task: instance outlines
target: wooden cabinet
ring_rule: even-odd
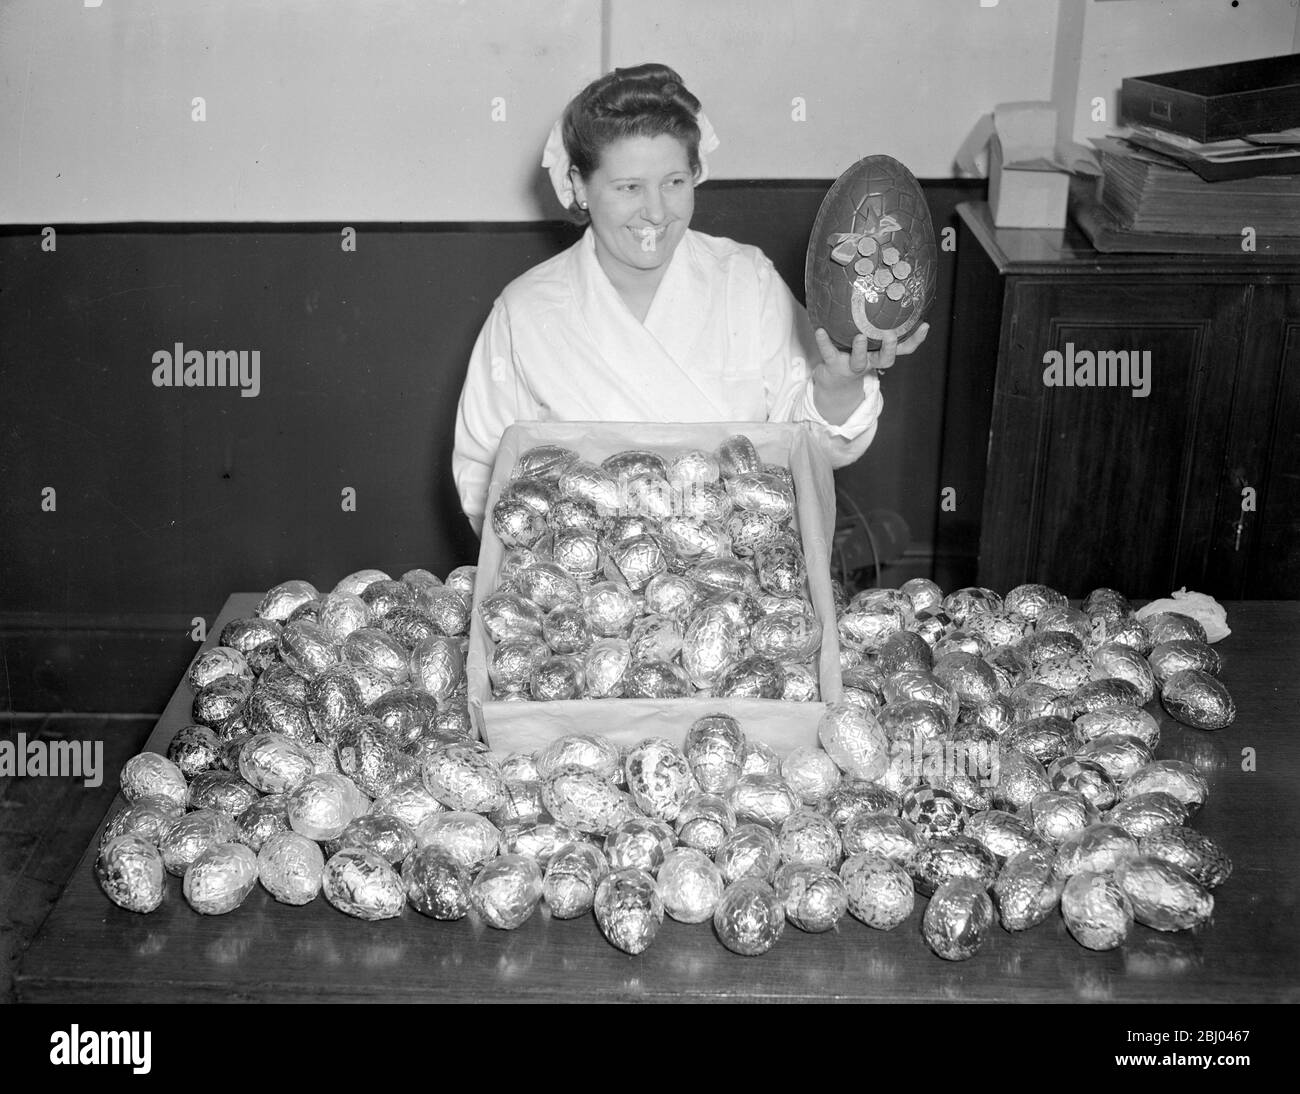
[[[943,477],[956,490],[954,511],[940,516],[940,548],[970,579],[1002,591],[1024,581],[1043,581],[1075,597],[1107,584],[1134,596],[1161,596],[1183,585],[1224,598],[1300,597],[1300,259],[1259,256],[1102,255],[1075,231],[996,230],[983,203],[961,205],[951,371],[945,403]]]

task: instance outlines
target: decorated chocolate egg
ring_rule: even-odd
[[[543,895],[549,909],[554,916],[561,919],[570,919],[584,914],[592,909],[600,881],[609,871],[604,854],[597,848],[584,840],[569,843],[557,848],[546,865],[543,883]]]
[[[240,843],[230,842],[207,847],[187,868],[183,881],[183,894],[192,909],[200,914],[217,915],[228,913],[242,904],[257,882],[259,875],[257,857],[252,850]]]
[[[878,930],[892,930],[905,921],[913,910],[915,899],[914,885],[908,874],[897,862],[875,853],[865,851],[854,854],[843,863],[839,872],[846,889],[848,912],[868,926]]]
[[[1058,907],[1065,881],[1054,873],[1055,851],[1045,846],[1040,845],[1026,848],[1008,860],[1001,869],[992,888],[1002,926],[1012,932],[1026,930],[1042,922]]]
[[[406,891],[398,872],[381,855],[358,848],[344,848],[327,861],[322,876],[322,890],[329,903],[346,914],[369,922],[399,916],[406,902]]]
[[[1231,724],[1236,714],[1235,703],[1225,687],[1216,677],[1200,669],[1188,668],[1176,671],[1165,679],[1161,687],[1161,700],[1166,710],[1179,721],[1199,729],[1208,730],[1222,729]]]
[[[411,851],[402,864],[401,875],[408,902],[420,913],[435,919],[446,921],[462,919],[470,908],[470,876],[463,866],[451,855],[437,847],[427,846]]]
[[[114,837],[102,846],[96,860],[95,873],[101,888],[113,903],[125,910],[142,913],[152,912],[159,907],[163,899],[165,876],[163,859],[157,846],[152,842],[137,835],[123,834]]]
[[[312,902],[320,892],[325,861],[319,845],[314,841],[293,831],[282,831],[270,836],[257,852],[257,865],[258,875],[263,885],[277,901],[292,905],[302,905]]]
[[[733,883],[727,888],[718,904],[713,917],[715,931],[720,941],[733,952],[746,956],[757,956],[772,948],[782,935],[786,922],[785,907],[769,883],[756,877],[747,877]]]
[[[819,933],[832,930],[847,911],[848,895],[845,883],[835,871],[827,867],[804,863],[789,863],[778,870],[773,886],[790,922],[808,933]]]
[[[664,906],[653,877],[642,869],[625,869],[607,873],[600,882],[594,900],[595,916],[603,934],[611,944],[629,954],[640,954],[652,943],[663,920]]]
[[[992,903],[984,885],[970,878],[959,877],[948,880],[935,891],[923,915],[922,932],[925,939],[935,953],[946,960],[968,960],[978,952],[994,922]]]
[[[541,901],[542,893],[542,872],[537,862],[531,857],[515,854],[499,856],[486,865],[474,880],[470,889],[470,901],[475,912],[491,927],[507,930],[517,929],[532,915]]]
[[[675,823],[679,841],[685,846],[699,850],[712,858],[717,854],[726,838],[736,826],[735,812],[723,797],[699,792],[687,799],[678,814]]]
[[[673,919],[688,923],[699,923],[711,918],[724,891],[725,884],[721,871],[703,852],[695,848],[679,847],[668,852],[657,874],[657,882],[665,910]]]
[[[470,875],[476,874],[485,864],[497,856],[500,848],[500,830],[486,818],[474,812],[452,811],[431,815],[415,830],[417,843],[420,848],[434,848],[450,856]]]

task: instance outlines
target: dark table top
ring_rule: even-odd
[[[1223,680],[1237,700],[1238,718],[1227,730],[1210,734],[1181,726],[1153,705],[1164,735],[1157,757],[1190,760],[1206,774],[1212,791],[1194,826],[1221,843],[1236,863],[1232,878],[1217,891],[1213,922],[1196,932],[1165,934],[1137,925],[1123,948],[1099,954],[1073,942],[1058,915],[1022,935],[995,930],[974,960],[946,963],[930,951],[919,933],[925,899],[899,929],[880,933],[847,916],[833,934],[808,935],[789,925],[776,948],[755,959],[733,955],[716,940],[710,925],[689,926],[666,919],[655,943],[642,956],[627,956],[606,943],[592,916],[561,922],[539,912],[515,932],[498,931],[469,921],[439,923],[408,908],[396,919],[370,924],[345,916],[321,898],[302,908],[279,905],[259,885],[241,907],[224,917],[199,916],[185,905],[179,879],[169,877],[164,905],[148,916],[122,911],[101,893],[92,872],[98,832],[26,956],[15,985],[21,1001],[270,1001],[303,1000],[461,1001],[640,1001],[714,1000],[1300,1002],[1300,736],[1294,729],[1300,701],[1300,602],[1227,603],[1232,635],[1217,645],[1224,658]],[[174,732],[189,721],[191,690],[181,683],[145,748],[162,753]],[[235,594],[210,632],[217,636],[227,620],[252,613],[257,594]],[[1243,749],[1254,749],[1255,771],[1243,771]]]

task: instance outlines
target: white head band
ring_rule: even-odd
[[[562,141],[562,117],[554,125],[548,137],[540,165],[548,171],[554,189],[563,207],[567,210],[574,205],[574,189],[570,176],[571,161]],[[695,117],[700,133],[698,152],[699,170],[696,182],[701,183],[707,179],[708,173],[706,155],[714,151],[720,143],[715,131],[704,113],[700,111]]]

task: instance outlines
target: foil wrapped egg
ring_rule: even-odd
[[[842,645],[865,653],[878,653],[889,639],[903,630],[905,621],[901,609],[891,605],[866,605],[855,609],[851,604],[849,609],[839,615],[837,622],[839,639]]]
[[[768,881],[773,878],[780,863],[780,851],[777,838],[771,830],[755,823],[740,823],[726,836],[714,857],[715,863],[722,872],[725,881],[730,884],[741,878],[753,877]]]
[[[965,807],[949,792],[926,786],[906,790],[901,797],[901,815],[915,826],[918,836],[924,841],[955,835],[962,827],[966,813]]]
[[[672,661],[681,651],[683,640],[682,629],[676,621],[670,618],[651,614],[642,617],[634,623],[629,641],[632,656],[634,660],[653,660]]]
[[[1117,948],[1127,939],[1134,918],[1131,904],[1115,880],[1107,874],[1085,870],[1074,874],[1065,885],[1061,898],[1062,916],[1070,933],[1080,945],[1092,950],[1103,951]]]
[[[239,774],[257,790],[267,794],[291,791],[308,776],[315,774],[315,763],[302,745],[280,734],[267,733],[254,735],[242,747],[239,754]]]
[[[719,698],[740,698],[781,699],[785,686],[785,674],[780,662],[767,657],[753,655],[735,662],[718,675],[712,686],[712,694]]]
[[[552,444],[543,444],[531,448],[520,454],[512,471],[512,478],[533,477],[552,483],[557,482],[565,469],[578,460],[578,454],[572,450],[563,446]]]
[[[1105,815],[1105,822],[1121,828],[1134,838],[1139,840],[1172,826],[1182,826],[1188,817],[1188,809],[1180,800],[1169,793],[1161,790],[1154,790],[1126,797]]]
[[[1162,642],[1151,649],[1148,656],[1148,662],[1157,683],[1163,687],[1166,681],[1177,672],[1188,669],[1196,669],[1217,677],[1222,667],[1222,660],[1218,652],[1207,643],[1193,640],[1184,639]]]
[[[682,665],[694,686],[708,689],[738,660],[743,647],[744,633],[726,610],[720,606],[702,608],[691,619],[684,634],[682,650]]]
[[[369,706],[368,714],[375,719],[389,736],[404,746],[409,746],[434,732],[439,712],[438,701],[429,693],[413,687],[393,689]]]
[[[1147,750],[1152,751],[1160,744],[1160,725],[1148,711],[1133,707],[1109,707],[1079,715],[1074,722],[1074,731],[1077,739],[1085,745],[1098,738],[1119,735],[1130,737],[1140,742]]]
[[[839,872],[845,887],[847,899],[847,910],[857,919],[876,930],[891,930],[902,924],[911,914],[915,901],[914,885],[907,872],[899,864],[884,856],[867,851],[852,854],[842,865]]]
[[[532,857],[515,854],[500,856],[488,863],[471,883],[469,895],[471,906],[480,918],[493,928],[505,930],[517,929],[532,916],[542,898],[542,870]]]
[[[1189,668],[1178,670],[1166,678],[1161,686],[1160,697],[1165,710],[1180,722],[1204,730],[1220,730],[1231,724],[1236,715],[1235,703],[1225,687],[1216,677],[1200,669]]]
[[[494,689],[501,692],[523,691],[528,688],[534,670],[547,660],[551,652],[543,639],[531,636],[521,636],[500,641],[493,651],[489,667],[489,677]]]
[[[728,714],[708,714],[695,721],[687,732],[683,751],[700,788],[708,794],[726,793],[740,778],[746,742],[739,723]]]
[[[1108,809],[1117,801],[1117,791],[1111,778],[1101,766],[1089,760],[1066,756],[1053,761],[1048,768],[1048,777],[1054,789],[1078,792],[1100,811]]]
[[[420,913],[438,920],[451,921],[462,919],[467,915],[470,907],[470,876],[461,863],[454,857],[438,847],[426,846],[411,851],[402,863],[401,878],[405,888],[407,901]]]
[[[725,525],[725,534],[735,555],[741,558],[752,558],[759,551],[774,545],[780,536],[782,525],[775,519],[765,513],[743,509],[732,512]],[[711,557],[717,557],[718,552],[699,551],[698,554],[707,554]]]
[[[540,540],[547,530],[545,516],[526,501],[505,494],[492,505],[490,517],[491,527],[503,546],[509,548],[531,548]]]
[[[675,834],[671,826],[663,821],[644,817],[631,817],[620,821],[605,838],[604,851],[611,870],[638,869],[654,874],[662,864],[666,855],[676,844]]]
[[[730,477],[726,484],[734,505],[739,509],[758,513],[778,523],[784,523],[793,516],[795,509],[795,498],[793,488],[779,476],[760,471],[751,471]]]
[[[1232,872],[1232,861],[1215,841],[1192,829],[1179,824],[1161,828],[1141,837],[1138,842],[1139,854],[1169,863],[1183,870],[1201,886],[1208,890],[1216,888],[1227,880]],[[1145,922],[1139,913],[1138,921]],[[1137,907],[1136,899],[1129,893]]]
[[[1119,678],[1107,678],[1083,683],[1068,695],[1069,715],[1073,717],[1086,713],[1126,706],[1137,708],[1143,701],[1141,692],[1135,684]]]
[[[487,813],[498,807],[504,799],[504,783],[498,763],[491,754],[479,751],[468,745],[453,745],[443,747],[426,757],[423,768],[423,779],[426,787],[435,798],[450,810]]]
[[[653,877],[643,869],[613,870],[603,877],[598,886],[593,905],[597,923],[608,941],[623,952],[634,955],[644,952],[653,941],[663,920],[664,905]]]
[[[191,716],[194,722],[214,728],[231,719],[237,717],[247,703],[252,692],[252,686],[246,678],[227,675],[214,680],[196,694],[192,705]]]
[[[1011,933],[1026,930],[1044,921],[1058,908],[1065,881],[1054,873],[1055,850],[1042,845],[1028,847],[1006,861],[994,882],[992,889],[1002,926]]]
[[[221,739],[209,726],[191,725],[179,729],[168,746],[166,758],[175,764],[185,778],[192,778],[199,773],[219,766],[221,761]]]
[[[339,580],[331,592],[336,593],[359,596],[372,584],[379,581],[386,581],[391,580],[391,575],[381,570],[375,569],[363,569],[354,572]]]
[[[1033,799],[1028,808],[1034,832],[1053,846],[1058,846],[1100,820],[1098,809],[1082,794],[1069,790],[1052,790],[1040,794]]]
[[[400,642],[385,632],[373,627],[355,630],[343,642],[341,650],[344,659],[380,673],[394,686],[404,683],[409,676],[408,651]]]
[[[837,787],[828,794],[817,808],[842,830],[848,822],[859,815],[880,812],[897,816],[901,807],[901,800],[898,794],[872,781],[849,778],[843,778]]]
[[[1035,627],[1036,635],[1059,633],[1071,636],[1077,644],[1072,652],[1079,652],[1091,635],[1092,618],[1082,611],[1067,606],[1048,609],[1039,615]]]
[[[610,475],[617,479],[621,477],[627,479],[647,475],[656,477],[667,478],[668,468],[666,461],[657,454],[646,450],[632,449],[612,454],[601,461],[601,467]]]
[[[578,527],[557,532],[552,547],[552,556],[555,564],[576,581],[580,586],[590,584],[603,570],[603,560],[597,536],[594,532]]]
[[[1029,823],[1017,816],[1003,810],[987,809],[973,814],[967,818],[962,831],[968,837],[976,840],[992,853],[1000,864],[1024,851],[1042,844],[1043,840]]]
[[[612,515],[621,509],[622,493],[618,479],[598,464],[579,459],[568,466],[559,477],[558,485],[561,496],[565,498],[576,498],[590,503],[601,515]]]
[[[411,652],[408,664],[411,684],[440,701],[445,701],[454,693],[464,675],[464,660],[458,640],[435,634],[419,642]]]
[[[401,745],[384,730],[377,720],[369,716],[363,716],[341,729],[336,742],[336,755],[341,773],[349,778],[359,790],[369,797],[379,797],[389,792],[404,778],[418,770],[417,762],[401,752]]]
[[[1051,661],[1079,656],[1084,652],[1084,643],[1074,632],[1066,630],[1059,631],[1038,631],[1024,639],[1019,645],[1019,651],[1028,663],[1031,669],[1036,671],[1041,665]]]
[[[428,618],[433,622],[437,632],[452,637],[458,637],[468,634],[470,619],[470,607],[465,597],[450,586],[444,586],[429,591],[421,597],[420,604]]]
[[[1205,923],[1213,912],[1214,898],[1192,875],[1179,866],[1154,856],[1139,854],[1119,865],[1114,874],[1114,881],[1128,899],[1136,922],[1160,931],[1176,931],[1189,929]]]
[[[665,476],[650,471],[621,478],[625,494],[625,504],[632,512],[659,520],[670,517],[676,509],[676,499],[672,485]]]
[[[1003,607],[1006,611],[1015,613],[1033,624],[1047,610],[1068,606],[1068,599],[1060,592],[1045,585],[1036,583],[1028,583],[1017,586],[1009,591],[1003,599]]]
[[[639,600],[627,586],[610,581],[595,582],[584,591],[584,605],[593,633],[600,637],[618,637],[627,635],[639,612]]]
[[[933,663],[932,647],[914,631],[904,630],[889,636],[881,645],[876,655],[877,665],[886,676],[905,671],[929,671]]]
[[[1006,749],[1022,753],[1045,765],[1069,754],[1076,742],[1073,724],[1068,719],[1053,715],[1049,715],[1018,722],[1000,740]]]
[[[1031,624],[1029,620],[1015,612],[1003,609],[998,611],[978,612],[973,614],[967,619],[964,629],[966,633],[991,649],[1013,646],[1022,640],[1030,630]]]
[[[931,701],[916,699],[899,699],[885,704],[878,713],[877,719],[888,741],[917,741],[938,740],[945,736],[951,728],[948,712]]]
[[[474,875],[499,854],[501,833],[491,821],[476,813],[455,811],[439,813],[426,818],[415,831],[418,848],[432,848],[451,856],[469,875]]]
[[[885,732],[876,718],[859,707],[848,704],[830,704],[818,723],[818,734],[821,745],[843,772],[856,779],[875,780],[885,773],[889,764],[889,747]]]
[[[943,600],[942,609],[958,627],[962,627],[970,616],[978,612],[999,610],[1004,607],[1002,597],[993,590],[982,587],[965,587],[948,594]]]
[[[498,592],[483,598],[478,609],[480,618],[489,635],[497,642],[520,637],[540,637],[543,632],[544,613],[538,606],[516,593],[508,592]]]
[[[799,809],[799,798],[779,774],[745,774],[728,790],[728,801],[740,824],[756,823],[771,828],[778,828]]]
[[[387,579],[371,583],[359,594],[362,601],[369,607],[372,620],[378,621],[396,609],[413,606],[416,599],[416,593],[413,587],[399,580]]]
[[[1112,733],[1093,738],[1078,748],[1074,754],[1076,758],[1094,763],[1104,771],[1113,784],[1117,786],[1125,782],[1140,768],[1152,760],[1151,751],[1137,738],[1122,734]]]
[[[298,621],[284,625],[279,642],[280,656],[288,666],[309,680],[318,675],[338,660],[337,650],[334,640],[318,622]]]
[[[763,591],[751,565],[738,559],[718,558],[697,563],[690,568],[688,576],[706,593],[718,593],[741,592],[756,595]]]
[[[774,612],[757,621],[750,629],[749,639],[754,652],[758,655],[784,661],[802,661],[812,657],[821,647],[822,629],[813,609],[797,601],[797,606],[789,610]]]
[[[345,722],[361,714],[365,708],[360,687],[353,675],[351,667],[340,663],[326,669],[311,680],[307,688],[305,706],[309,721],[317,736],[328,743],[334,731]]]
[[[721,474],[718,457],[712,453],[697,449],[682,452],[672,458],[667,464],[667,475],[671,482],[678,485],[716,482]]]
[[[914,614],[922,611],[938,609],[942,606],[943,595],[942,591],[936,583],[928,579],[922,578],[915,578],[904,582],[898,590],[907,596],[912,605]]]
[[[892,675],[883,682],[882,697],[886,703],[907,699],[928,701],[944,709],[948,714],[950,724],[955,724],[960,710],[960,702],[955,692],[939,681],[930,671],[902,671]]]
[[[968,960],[978,952],[994,922],[992,902],[983,885],[969,878],[952,878],[937,889],[926,908],[922,922],[922,933],[927,943],[936,954],[946,960]]]
[[[678,509],[681,515],[690,519],[706,522],[712,525],[719,525],[728,518],[732,510],[731,499],[724,486],[719,482],[694,482],[678,485],[679,497]]]
[[[828,753],[818,747],[802,746],[792,750],[782,763],[781,772],[783,778],[804,805],[817,805],[839,784],[841,777],[840,770]]]
[[[161,831],[158,846],[163,865],[170,874],[182,877],[191,863],[208,847],[237,841],[238,831],[234,819],[229,815],[210,809],[199,809],[181,816]]]
[[[319,845],[314,841],[293,831],[282,831],[269,836],[257,852],[257,872],[263,886],[279,902],[296,906],[306,904],[314,900],[321,890],[325,861]]]
[[[918,610],[913,618],[907,625],[908,632],[916,634],[932,649],[939,644],[955,625],[949,616],[939,608]]]
[[[1024,681],[1014,687],[1008,697],[1016,721],[1052,715],[1057,716],[1068,716],[1072,713],[1068,698],[1068,694],[1034,681]]]
[[[592,698],[617,698],[622,696],[625,690],[625,678],[632,661],[630,644],[624,638],[602,638],[591,643],[584,656],[583,669],[588,696]]]
[[[844,851],[841,837],[833,822],[820,813],[807,809],[800,809],[790,815],[781,823],[778,834],[778,847],[782,863],[795,863],[826,867],[833,869],[838,867],[843,857]]]
[[[683,698],[690,694],[691,684],[685,671],[673,662],[661,660],[632,661],[624,676],[624,695],[629,698],[658,699],[670,699]]]
[[[519,780],[506,777],[504,781],[505,791],[503,803],[490,814],[490,819],[499,826],[515,821],[536,819],[546,812],[542,797],[540,776],[533,779]]]
[[[258,791],[237,773],[224,770],[211,770],[199,774],[190,782],[188,804],[189,808],[198,810],[212,809],[234,818],[248,808],[258,797]]]
[[[804,863],[788,863],[778,870],[773,887],[789,921],[807,933],[821,933],[834,929],[848,910],[848,894],[846,885],[837,872],[827,867]]]
[[[243,655],[247,661],[250,653],[257,649],[263,649],[269,645],[274,649],[278,644],[281,625],[273,620],[256,617],[248,617],[230,621],[222,630],[218,638],[219,646],[233,648]],[[210,677],[214,679],[220,674],[214,673]],[[251,669],[252,663],[248,662]]]
[[[131,835],[138,836],[157,847],[163,831],[168,825],[184,814],[184,808],[169,800],[161,797],[142,797],[130,803],[112,817],[105,826],[100,838],[101,849],[110,840],[121,835]]]
[[[591,911],[594,905],[596,892],[602,879],[610,870],[602,851],[585,841],[575,841],[557,848],[551,856],[545,868],[543,883],[543,895],[551,914],[560,919],[572,919]]]
[[[95,866],[96,879],[104,893],[116,905],[128,911],[146,913],[156,910],[161,904],[165,889],[165,875],[163,859],[157,846],[151,841],[134,834],[122,834],[109,839],[100,849]]]
[[[1044,766],[1032,757],[1016,751],[1007,751],[1001,755],[999,778],[994,790],[994,801],[999,807],[1017,811],[1024,809],[1040,794],[1052,789]]]
[[[909,857],[904,866],[917,891],[923,895],[931,896],[944,882],[957,877],[971,878],[986,888],[992,885],[997,873],[997,861],[993,853],[977,840],[961,835],[951,835],[921,843]]]
[[[566,766],[579,766],[587,769],[605,780],[612,780],[622,763],[622,758],[618,749],[608,738],[593,734],[569,734],[554,739],[536,753],[535,760],[539,776],[546,779]]]
[[[1125,799],[1154,791],[1162,791],[1171,795],[1183,804],[1189,816],[1194,815],[1207,798],[1209,789],[1204,775],[1190,763],[1177,760],[1158,760],[1145,765],[1132,775],[1120,790],[1121,798]]]
[[[786,918],[784,905],[770,884],[756,877],[745,877],[729,885],[718,904],[713,917],[715,931],[720,941],[731,951],[746,956],[756,956],[766,952],[774,946],[784,931]]]
[[[651,738],[640,742],[628,753],[624,765],[628,789],[637,805],[649,817],[665,821],[675,821],[683,806],[696,791],[696,784],[685,754],[665,738]]]
[[[647,611],[656,615],[671,619],[681,627],[685,626],[699,597],[698,589],[692,580],[680,575],[665,573],[654,576],[646,586],[644,596]]]
[[[1137,855],[1137,842],[1127,831],[1115,824],[1102,822],[1093,825],[1067,838],[1059,847],[1055,866],[1056,876],[1067,879],[1080,872],[1111,873],[1125,861]]]
[[[551,651],[557,654],[585,654],[593,644],[593,635],[584,609],[579,607],[559,606],[547,613],[543,621],[543,638]]]
[[[368,921],[376,921],[399,916],[406,902],[406,890],[398,873],[389,862],[376,853],[359,848],[344,848],[328,860],[322,874],[322,891],[331,905],[348,915]]]
[[[187,673],[187,679],[192,689],[196,692],[223,676],[229,675],[245,679],[251,682],[254,675],[243,654],[233,647],[219,645],[202,650],[194,658]],[[273,631],[271,640],[278,640]]]
[[[784,678],[784,685],[781,696],[782,700],[788,702],[815,702],[821,699],[820,683],[816,672],[806,664],[790,662],[785,662],[782,666]]]
[[[256,617],[283,623],[298,608],[306,603],[320,598],[320,593],[312,584],[304,580],[295,579],[278,584],[270,589],[259,603],[255,611]]]
[[[517,576],[518,591],[544,613],[561,606],[580,607],[582,603],[582,589],[576,578],[556,562],[540,561],[524,567]]]
[[[225,914],[240,906],[257,883],[259,874],[257,856],[248,847],[236,842],[211,845],[198,855],[185,871],[182,888],[183,894],[192,909],[199,914],[212,915]]]
[[[287,813],[290,826],[295,832],[314,840],[332,839],[339,835],[353,818],[366,810],[368,803],[365,797],[350,780],[341,774],[319,773],[304,779],[288,796]]]
[[[658,872],[657,882],[664,909],[673,919],[688,923],[701,923],[711,918],[724,892],[725,884],[721,871],[702,851],[691,847],[678,847],[668,852]]]
[[[612,782],[587,768],[568,763],[558,768],[542,781],[542,795],[547,811],[560,823],[588,835],[604,836],[624,818],[628,804]]]
[[[507,822],[501,826],[501,854],[521,854],[534,859],[544,871],[552,855],[561,846],[582,839],[581,833],[552,821],[543,814]]]
[[[892,812],[860,812],[850,817],[842,826],[841,833],[844,852],[849,856],[866,853],[882,856],[902,865],[922,842],[912,822]]]
[[[781,762],[779,755],[772,746],[758,740],[746,739],[741,760],[741,777],[753,775],[764,775],[779,776]]]
[[[723,798],[713,794],[699,793],[693,795],[684,802],[674,822],[681,845],[698,850],[711,858],[717,854],[727,837],[736,827],[736,813]]]
[[[369,813],[355,817],[335,840],[330,841],[332,851],[347,848],[359,848],[371,851],[394,865],[398,865],[417,846],[415,832],[403,821],[391,815]]]
[[[1154,697],[1156,681],[1151,665],[1141,653],[1129,646],[1117,643],[1106,643],[1093,650],[1091,654],[1093,676],[1095,680],[1118,678],[1131,684],[1138,690],[1138,701],[1135,705],[1145,705]]]
[[[583,695],[585,686],[582,658],[571,654],[550,656],[534,668],[529,679],[529,693],[535,701],[554,701],[578,699]]]
[[[752,441],[743,434],[728,436],[719,446],[715,453],[721,477],[726,481],[742,475],[760,471],[762,467],[762,461]]]
[[[558,500],[558,492],[554,483],[535,476],[521,476],[511,480],[502,490],[501,498],[521,502],[533,508],[544,518],[548,516],[552,505]]]
[[[1203,625],[1196,619],[1186,614],[1173,612],[1164,612],[1144,616],[1143,620],[1149,631],[1153,647],[1164,643],[1176,641],[1193,641],[1208,644],[1208,637]]]

